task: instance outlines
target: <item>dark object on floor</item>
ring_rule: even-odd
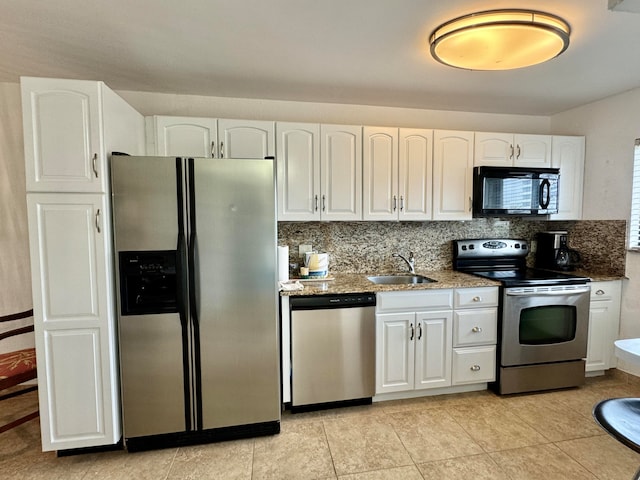
[[[34,348],[30,348],[4,353],[0,353],[0,393],[11,388],[11,392],[0,394],[0,401],[30,392],[36,390],[37,386],[30,386],[16,390],[15,388],[23,383],[37,378],[36,365],[36,357]],[[0,433],[4,432],[37,417],[39,413],[36,411],[23,416],[8,423],[0,426]],[[0,340],[34,331],[33,325],[29,325],[0,333]],[[33,316],[33,309],[19,313],[0,317],[0,323],[5,322],[28,318]]]
[[[614,398],[601,401],[595,405],[593,412],[593,416],[597,423],[608,433],[617,440],[636,452],[640,453],[640,398]],[[633,480],[640,480],[640,467],[634,475]]]

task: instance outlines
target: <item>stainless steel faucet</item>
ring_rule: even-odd
[[[397,257],[402,259],[408,265],[410,273],[415,274],[415,260],[413,252],[410,252],[409,257],[409,259],[405,258],[404,256],[397,253],[393,253],[391,257]]]

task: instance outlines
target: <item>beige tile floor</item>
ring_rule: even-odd
[[[640,456],[618,443],[602,431],[591,418],[591,408],[600,399],[624,396],[640,396],[640,382],[634,377],[615,372],[607,376],[590,379],[585,387],[530,395],[499,397],[487,391],[380,403],[364,407],[355,407],[292,415],[287,412],[283,416],[281,433],[277,436],[129,454],[122,451],[79,455],[59,458],[53,452],[41,453],[39,445],[39,425],[37,419],[0,435],[0,479],[150,479],[248,479],[434,480],[465,479],[541,479],[545,480],[586,479],[617,480],[630,479],[640,463]],[[0,404],[0,422],[17,410],[35,405],[35,395],[29,398]]]

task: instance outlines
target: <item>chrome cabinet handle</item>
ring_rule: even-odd
[[[602,289],[598,289],[595,293],[597,295],[602,295],[606,293],[602,290]]]
[[[422,329],[421,324],[418,324],[418,338],[416,339],[421,340],[422,334]]]
[[[395,194],[393,197],[393,211],[395,212],[397,209],[397,197]]]
[[[318,196],[317,193],[314,197],[314,209],[317,213],[319,207],[318,200]]]
[[[215,142],[212,141],[211,144],[211,148],[210,153],[212,158],[215,158],[216,156]]]
[[[325,212],[326,210],[326,195],[322,195],[322,211]]]
[[[511,143],[510,148],[510,153],[509,158],[513,159],[514,153],[514,147]]]
[[[224,146],[223,142],[220,142],[220,158],[224,158]]]
[[[413,340],[414,338],[415,331],[413,323],[411,323],[410,326],[411,332],[410,336],[410,340]]]
[[[521,154],[521,150],[519,145],[518,145],[516,150],[517,154],[516,153],[516,158],[519,158]]]
[[[470,370],[475,372],[480,371],[481,367],[480,366],[476,364],[471,367],[470,366]]]
[[[482,297],[480,296],[477,296],[473,297],[472,301],[474,302],[478,302],[482,301]]]
[[[100,209],[98,208],[95,215],[95,225],[97,232],[97,233],[101,233],[100,224],[100,220],[99,222],[100,216]]]
[[[97,153],[94,153],[94,154],[92,158],[92,167],[95,177],[98,178],[97,161]]]
[[[469,211],[473,210],[472,209],[473,202],[472,197],[469,197]]]
[[[472,332],[476,333],[480,333],[482,332],[482,328],[478,326],[476,326],[472,328]]]
[[[404,209],[404,199],[402,195],[400,197],[400,211],[402,212]]]

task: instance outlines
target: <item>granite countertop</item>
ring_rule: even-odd
[[[330,294],[396,291],[408,291],[436,289],[500,286],[499,282],[451,270],[440,270],[438,271],[417,271],[416,273],[430,278],[437,281],[432,283],[414,284],[375,284],[367,279],[367,275],[376,275],[381,273],[359,273],[355,274],[335,273],[330,274],[330,280],[301,281],[304,287],[302,290],[284,291],[279,292],[283,296],[316,295]],[[577,270],[567,273],[589,277],[593,281],[605,281],[618,280],[625,277],[582,270]],[[405,274],[409,272],[393,272],[393,274]]]
[[[284,296],[331,294],[395,291],[403,291],[437,289],[473,287],[494,286],[500,286],[498,282],[451,270],[442,270],[440,271],[417,271],[416,273],[432,279],[437,282],[418,284],[395,284],[391,285],[375,284],[367,279],[367,275],[376,275],[381,273],[365,273],[353,274],[331,273],[329,278],[334,280],[314,281],[303,281],[304,290],[283,291],[279,293]],[[408,272],[393,272],[397,274],[404,274]]]

